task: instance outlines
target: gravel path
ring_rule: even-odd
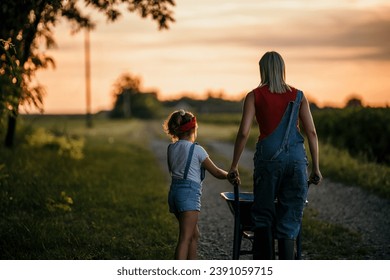
[[[335,183],[325,179],[320,186],[312,186],[309,191],[309,207],[313,208],[319,213],[318,219],[345,227],[361,234],[365,245],[375,248],[375,252],[365,258],[370,259],[390,259],[390,201],[368,193],[356,187]],[[199,247],[199,259],[231,259],[233,232],[233,217],[226,203],[220,196],[220,192],[232,191],[232,187],[227,181],[215,179],[208,174],[203,184],[202,207],[199,224],[201,235]],[[210,142],[204,145],[213,160],[222,156],[230,161],[232,157],[233,145],[228,143]],[[169,141],[153,140],[151,144],[164,171],[166,171],[166,148]],[[253,170],[253,151],[245,150],[240,161],[240,169]],[[250,247],[249,241],[243,240],[242,247]],[[250,258],[244,255],[241,259]],[[228,166],[221,165],[222,168],[228,168]],[[169,178],[167,173],[167,183]]]

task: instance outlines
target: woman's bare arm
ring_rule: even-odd
[[[312,180],[317,175],[319,182],[322,178],[319,166],[319,152],[317,132],[316,131],[315,126],[310,109],[308,101],[304,95],[303,97],[299,113],[299,117],[303,127],[307,136],[312,162],[312,171],[310,177]]]
[[[238,163],[246,144],[255,114],[255,105],[254,94],[255,93],[251,92],[247,94],[244,103],[242,117],[238,132],[236,138],[234,148],[233,158],[230,169],[229,173],[236,173],[238,176]]]

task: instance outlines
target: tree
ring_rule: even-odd
[[[53,33],[54,28],[62,17],[71,23],[73,33],[85,28],[93,29],[95,26],[90,16],[83,13],[80,3],[88,7],[104,14],[108,22],[113,22],[121,16],[120,9],[125,4],[128,11],[137,13],[143,18],[151,17],[152,20],[157,22],[160,30],[169,28],[169,23],[174,22],[173,13],[171,9],[175,4],[174,0],[86,0],[82,1],[72,0],[2,0],[0,8],[0,39],[2,39],[0,51],[0,119],[8,115],[8,123],[5,143],[6,147],[12,147],[19,108],[20,104],[29,104],[39,109],[43,109],[44,88],[37,81],[35,75],[37,71],[54,65],[54,59],[45,55],[44,50],[55,46],[55,41]]]
[[[129,73],[124,73],[116,81],[113,88],[113,96],[115,100],[114,106],[110,113],[110,117],[115,118],[128,118],[132,117],[146,119],[150,119],[159,116],[162,110],[162,105],[157,97],[157,93],[153,92],[141,92],[141,80],[140,78]]]
[[[346,108],[359,108],[363,107],[362,100],[357,96],[351,96],[347,101],[345,107]]]

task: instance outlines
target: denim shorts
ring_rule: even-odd
[[[172,181],[168,197],[169,211],[172,213],[178,213],[186,211],[200,211],[201,205],[201,185],[194,181],[186,179],[172,179]]]

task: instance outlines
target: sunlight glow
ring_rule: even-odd
[[[181,0],[174,9],[176,21],[168,31],[158,31],[155,23],[150,20],[140,19],[138,15],[126,13],[116,23],[106,24],[101,17],[97,17],[97,29],[91,32],[91,52],[92,104],[93,112],[110,109],[113,101],[111,94],[113,82],[124,72],[129,72],[141,77],[146,90],[155,89],[160,99],[178,98],[185,93],[201,98],[209,91],[223,91],[228,98],[238,99],[259,84],[258,61],[263,53],[269,50],[275,50],[281,53],[287,64],[287,82],[303,90],[321,106],[327,105],[342,106],[349,95],[356,94],[362,97],[364,104],[372,106],[390,105],[390,85],[389,81],[390,65],[390,46],[387,38],[390,25],[390,2],[377,0],[338,0],[324,1],[316,0],[284,1],[266,0],[262,1],[252,0],[235,1],[231,0],[213,0],[207,1]],[[46,113],[64,112],[85,113],[83,32],[71,37],[68,24],[62,23],[56,29],[56,38],[59,48],[48,52],[56,61],[56,69],[43,71],[38,75],[40,82],[45,85],[48,93],[44,101]]]

